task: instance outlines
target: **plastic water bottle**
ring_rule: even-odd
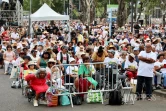
[[[54,95],[55,93],[55,89],[53,87],[52,92]]]

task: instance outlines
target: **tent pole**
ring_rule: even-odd
[[[71,42],[71,31],[70,20],[68,20],[69,31],[69,35],[68,42]]]

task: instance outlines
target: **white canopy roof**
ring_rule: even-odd
[[[69,20],[69,16],[67,15],[62,15],[56,12],[52,9],[45,3],[44,2],[43,6],[40,7],[40,9],[38,9],[35,13],[31,15],[31,21],[40,21],[55,20]]]
[[[9,0],[0,0],[0,4],[1,2],[5,2],[9,3]]]

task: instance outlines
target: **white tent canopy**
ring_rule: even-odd
[[[38,9],[35,13],[31,15],[31,21],[40,21],[55,20],[69,20],[69,16],[67,15],[62,15],[56,12],[52,9],[45,3],[44,2],[43,6],[40,7],[40,9]]]

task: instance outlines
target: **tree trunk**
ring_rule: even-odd
[[[95,5],[94,0],[93,1],[91,5],[89,2],[89,0],[80,0],[81,6],[81,12],[79,18],[81,22],[85,24],[86,22],[89,26],[91,22],[92,24],[93,19],[94,21],[95,15]]]
[[[117,23],[118,26],[121,27],[125,25],[127,19],[126,14],[125,1],[126,0],[118,0],[118,4],[119,4],[118,10]]]
[[[95,7],[95,3],[93,1],[90,8],[90,23],[92,23],[95,19],[96,12]],[[90,25],[90,24],[89,23],[89,25]]]
[[[135,4],[134,11],[134,18],[133,16],[135,23],[137,19],[137,1],[135,1],[134,4]]]
[[[81,8],[80,16],[79,17],[80,20],[84,25],[87,21],[87,5],[85,0],[80,0]]]
[[[104,4],[104,13],[103,13],[101,18],[106,18],[107,16],[107,4]]]
[[[141,14],[143,10],[143,3],[140,3],[141,7],[140,5],[139,14],[137,19],[137,23],[138,23],[141,16]]]

